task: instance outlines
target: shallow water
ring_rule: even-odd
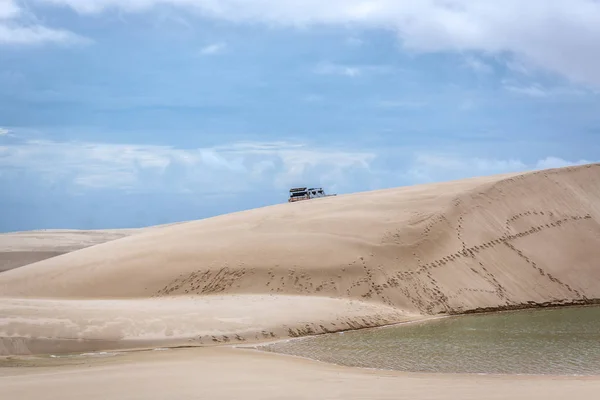
[[[581,307],[511,312],[453,317],[415,324],[408,324],[385,328],[333,334],[260,346],[261,350],[300,356],[341,365],[418,372],[516,374],[584,375],[600,375],[600,307]]]

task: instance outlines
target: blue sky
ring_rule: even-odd
[[[329,192],[346,193],[514,171],[522,171],[600,161],[600,3],[592,0],[549,1],[385,0],[256,0],[0,0],[0,231],[52,228],[102,228],[142,226],[199,218],[286,201],[289,186],[320,185]]]

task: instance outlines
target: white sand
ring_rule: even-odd
[[[351,329],[357,325],[379,326],[400,321],[407,321],[423,318],[417,314],[411,315],[388,306],[339,299],[308,296],[257,295],[213,296],[115,300],[0,299],[2,314],[0,318],[0,355],[75,352],[86,352],[105,349],[140,348],[167,346],[209,346],[230,343],[243,344],[268,340],[296,334],[325,329],[331,332]]]

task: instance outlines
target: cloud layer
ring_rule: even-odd
[[[84,190],[95,189],[113,189],[136,192],[153,191],[174,191],[202,193],[222,192],[230,194],[257,190],[261,187],[283,189],[289,186],[305,184],[326,184],[333,187],[348,187],[354,171],[360,170],[367,171],[374,155],[367,152],[346,152],[286,143],[239,143],[211,148],[181,149],[165,146],[43,141],[28,141],[0,147],[0,169],[7,173],[11,171],[28,171],[43,178],[45,182],[67,184]]]
[[[478,176],[483,176],[506,173],[558,168],[576,165],[582,165],[591,163],[591,161],[583,160],[568,161],[557,157],[549,156],[531,163],[527,163],[517,159],[498,159],[471,157],[466,157],[454,154],[432,153],[419,153],[415,155],[412,163],[407,172],[407,176],[411,178],[413,182],[424,183]]]
[[[406,50],[420,52],[472,51],[500,55],[509,53],[522,65],[545,69],[565,76],[577,82],[600,86],[600,50],[597,44],[600,40],[600,2],[593,0],[529,0],[525,2],[520,0],[403,0],[330,0],[325,2],[314,0],[262,0],[258,1],[230,0],[34,0],[40,3],[67,6],[82,14],[91,14],[117,10],[124,12],[143,12],[160,5],[167,5],[195,12],[201,16],[237,22],[248,22],[282,26],[303,26],[312,24],[353,25],[364,28],[385,29],[396,32]],[[14,2],[3,0],[6,4],[0,14],[14,15]]]
[[[408,157],[408,163],[401,165],[378,164],[378,150],[337,150],[287,142],[249,143],[235,143],[210,148],[180,149],[166,146],[73,142],[25,141],[0,147],[0,171],[7,175],[13,172],[27,172],[39,177],[48,184],[56,184],[81,190],[108,189],[130,192],[181,192],[207,194],[218,192],[232,195],[268,190],[285,192],[289,186],[304,185],[322,185],[333,191],[348,192],[493,174],[559,167],[590,163],[586,160],[569,161],[553,157],[549,157],[530,163],[512,159],[487,159],[466,157],[462,155],[430,152],[417,152]]]
[[[463,154],[428,151],[402,154],[399,165],[389,161],[389,149],[333,149],[296,143],[276,142],[236,143],[207,148],[184,149],[166,146],[83,142],[66,142],[22,140],[20,135],[0,138],[0,207],[10,211],[0,222],[0,231],[48,228],[79,228],[83,229],[143,226],[202,218],[286,201],[288,189],[293,186],[316,185],[324,187],[327,192],[341,194],[500,173],[549,168],[588,163],[584,160],[571,161],[552,157],[526,162],[516,159],[476,158]]]
[[[87,43],[89,40],[67,30],[50,28],[39,24],[32,16],[19,7],[14,0],[0,0],[0,45],[29,45],[43,43],[66,43],[70,44],[81,43]]]

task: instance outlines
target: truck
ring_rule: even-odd
[[[322,188],[297,187],[296,187],[289,190],[289,197],[288,202],[293,202],[318,198],[324,197],[335,196],[335,194],[331,195],[327,195]]]

